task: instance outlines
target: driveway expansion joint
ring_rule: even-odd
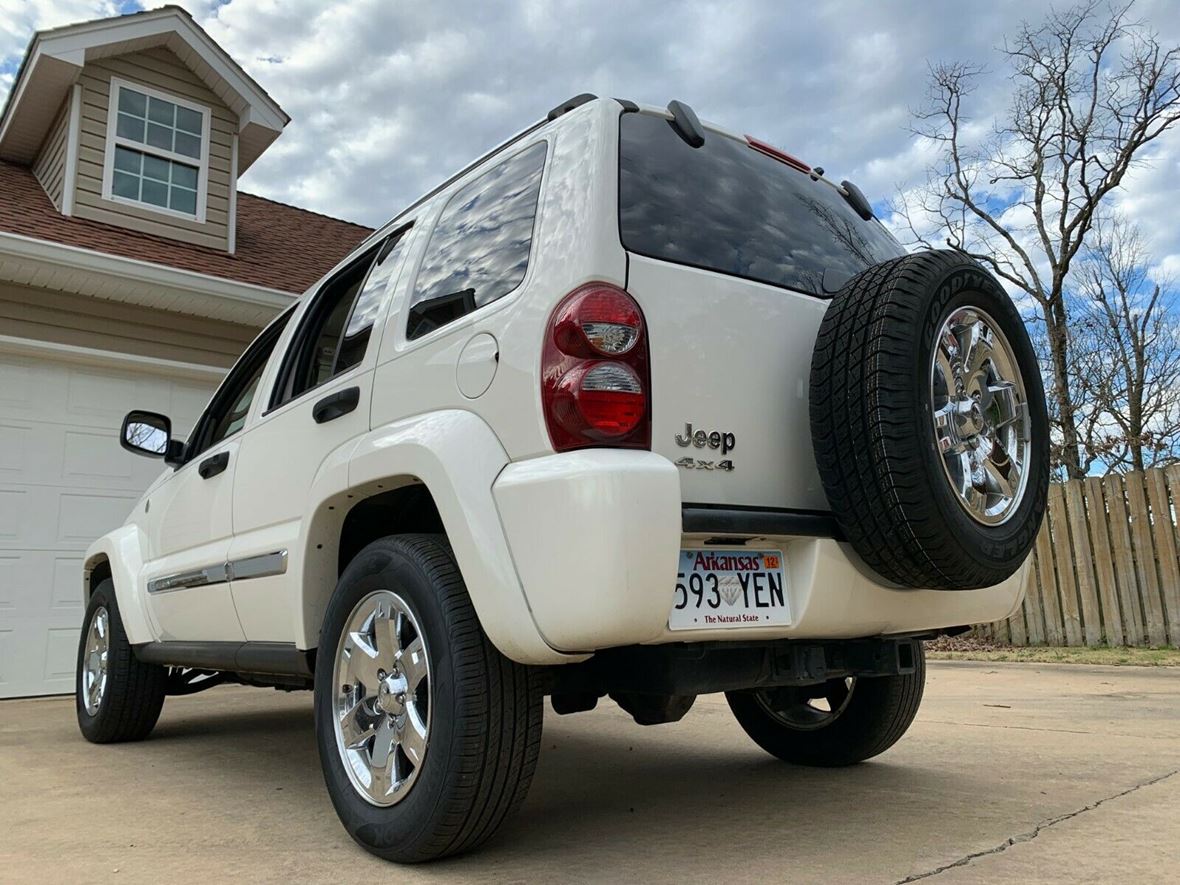
[[[902,885],[930,878],[952,869],[968,865],[976,859],[1002,853],[1014,845],[1033,841],[1043,831],[1095,809],[1108,802],[1124,797],[1141,789],[1167,780],[1180,773],[1180,769],[1174,769],[1165,773],[1137,783],[1128,788],[1104,797],[1075,810],[1041,821],[1032,830],[1018,834],[991,848],[971,853],[958,859],[925,872],[915,874],[896,881],[893,885]]]

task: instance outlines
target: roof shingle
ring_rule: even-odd
[[[302,293],[368,235],[372,229],[239,191],[237,198],[236,248],[233,254],[85,219],[64,216],[55,208],[29,167],[0,160],[0,231],[168,266],[293,293]]]

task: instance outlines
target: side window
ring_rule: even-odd
[[[546,150],[545,143],[536,144],[499,164],[452,195],[443,210],[428,243],[410,301],[406,338],[416,339],[506,295],[519,286],[526,272]]]
[[[390,279],[398,265],[407,226],[392,234],[380,244],[364,253],[325,284],[318,292],[290,346],[270,404],[274,408],[350,369],[363,360],[374,324],[384,306]]]
[[[189,442],[188,460],[194,457],[237,432],[243,427],[256,394],[260,379],[276,343],[292,314],[293,308],[271,323],[250,346],[230,372],[211,400],[203,416],[199,421]]]
[[[208,446],[214,445],[240,430],[244,425],[256,392],[261,375],[266,364],[266,360],[260,360],[241,392],[231,400],[227,400],[229,407],[214,419]]]

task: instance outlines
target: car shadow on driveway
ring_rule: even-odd
[[[477,853],[415,870],[415,874],[478,873],[510,868],[513,877],[542,876],[557,862],[614,869],[613,851],[623,845],[642,845],[644,868],[690,869],[696,862],[713,869],[782,850],[784,859],[800,852],[847,852],[846,840],[862,832],[888,833],[890,841],[929,837],[930,821],[965,814],[975,802],[970,795],[986,786],[967,773],[953,775],[945,768],[927,766],[917,754],[892,755],[853,768],[824,770],[792,767],[767,756],[743,734],[721,699],[700,703],[682,723],[643,729],[605,700],[595,712],[560,718],[547,710],[541,759],[527,802],[494,840]],[[139,747],[168,760],[172,768],[214,766],[233,803],[250,803],[258,815],[277,818],[292,813],[318,821],[325,844],[340,835],[320,777],[310,703],[266,709],[234,704],[210,710],[211,695],[199,706],[176,701],[149,741]]]

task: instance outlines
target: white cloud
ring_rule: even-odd
[[[26,0],[0,0],[0,59],[7,59],[15,53],[21,54],[28,44],[34,31],[117,14],[120,5],[114,0],[54,0],[50,2],[30,2]]]
[[[375,0],[179,0],[207,30],[293,117],[286,132],[243,178],[244,189],[339,216],[378,224],[461,166],[573,94],[589,91],[660,105],[675,97],[687,101],[705,118],[766,139],[826,169],[832,178],[852,178],[875,202],[920,183],[934,154],[933,145],[909,132],[909,109],[922,103],[929,65],[940,60],[970,60],[990,67],[972,101],[973,131],[986,135],[1006,98],[1008,81],[996,48],[1022,18],[1036,20],[1051,0],[1008,0],[935,9],[915,0],[876,5],[853,0],[788,5],[772,0],[697,0],[627,4],[588,0],[520,0],[514,4],[477,2],[399,3]],[[1141,224],[1161,267],[1180,267],[1180,135],[1159,142],[1152,161],[1130,175],[1117,203]],[[34,30],[112,13],[117,0],[0,0],[0,93]],[[1180,18],[1167,0],[1141,0],[1141,14],[1168,39],[1180,39]]]

